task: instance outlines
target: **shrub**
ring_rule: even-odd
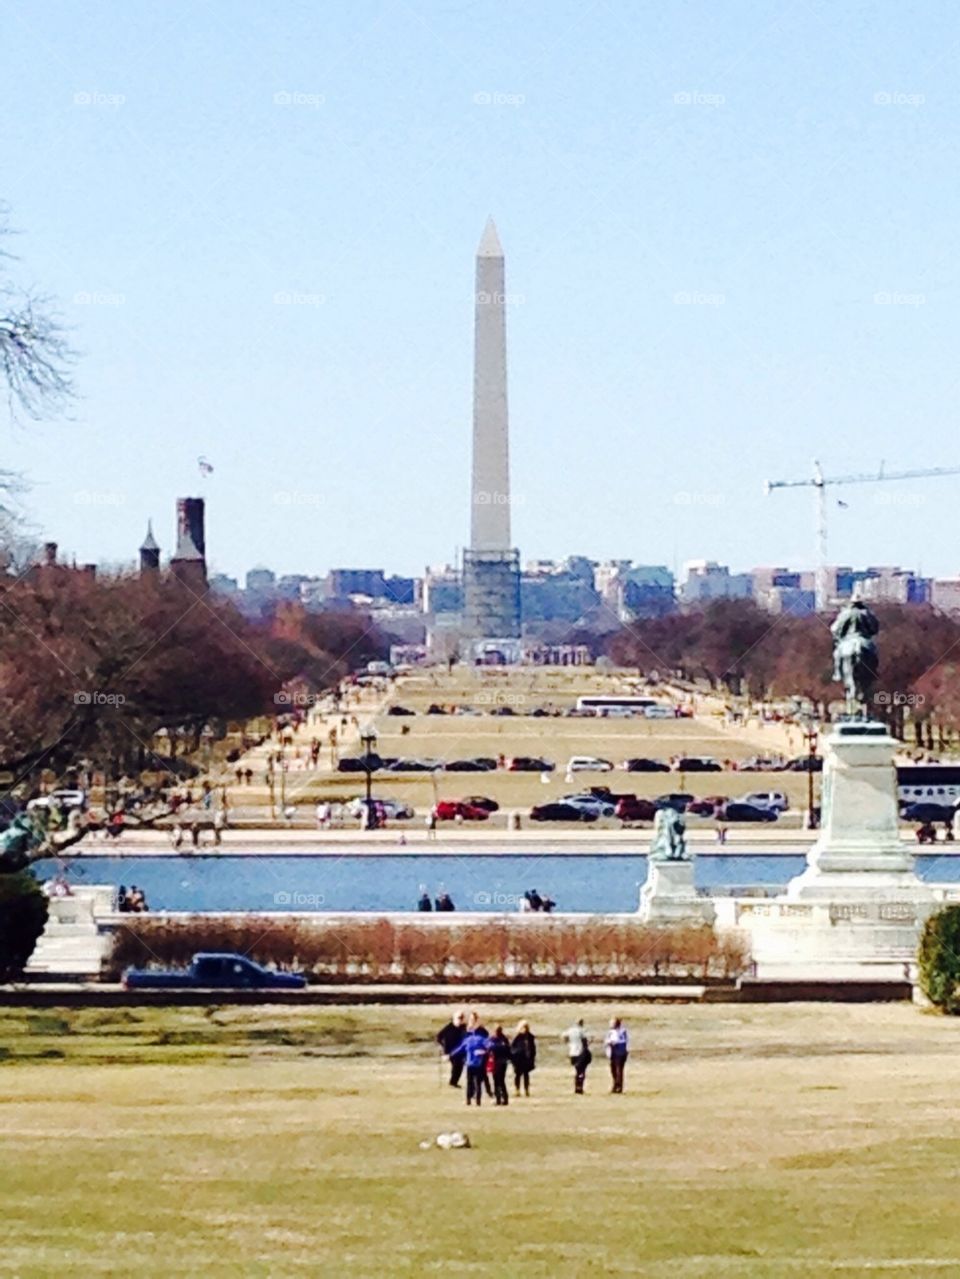
[[[38,883],[27,870],[17,873],[0,875],[0,982],[7,982],[20,976],[30,958],[45,927],[48,915],[48,902]]]
[[[207,916],[176,920],[136,915],[118,929],[105,970],[115,980],[128,965],[185,967],[197,951],[236,951],[264,964],[298,968],[316,982],[354,979],[412,981],[465,980],[676,981],[733,978],[747,969],[743,942],[728,935],[718,939],[708,927],[670,928],[645,925],[637,919],[513,919],[425,923],[412,917],[408,923],[380,918],[312,919],[294,916],[281,920],[250,915],[237,918]]]
[[[928,918],[921,938],[919,954],[919,972],[921,988],[930,1001],[945,1012],[953,1014],[960,1012],[960,904],[949,906]]]

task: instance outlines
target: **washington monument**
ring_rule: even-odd
[[[505,307],[505,276],[504,255],[493,219],[488,218],[476,255],[473,425],[471,549],[507,551],[510,547],[510,501]]]
[[[504,253],[492,218],[488,219],[477,250],[475,269],[475,306],[471,509],[470,546],[464,553],[464,630],[474,640],[517,640],[520,635],[520,590],[519,553],[511,545]],[[503,654],[510,646],[498,645]]]

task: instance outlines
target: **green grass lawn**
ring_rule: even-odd
[[[471,1111],[441,1079],[431,1037],[445,1011],[431,1008],[148,1010],[0,1013],[0,1183],[4,1220],[0,1273],[20,1276],[75,1275],[355,1275],[682,1276],[957,1275],[960,1271],[960,1127],[955,1102],[960,1023],[900,1006],[651,1006],[630,1012],[635,1045],[624,1097],[609,1096],[603,1060],[594,1061],[585,1098],[575,1098],[557,1035],[578,1009],[532,1005],[481,1010],[488,1025],[529,1015],[542,1047],[531,1100]],[[420,1140],[457,1126],[470,1132],[473,1150],[419,1150]],[[598,1034],[607,1010],[579,1009]]]

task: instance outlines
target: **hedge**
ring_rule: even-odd
[[[718,939],[709,927],[654,927],[630,920],[612,922],[590,917],[579,923],[560,919],[419,925],[382,918],[332,921],[282,920],[247,915],[242,918],[209,916],[179,920],[155,916],[131,917],[116,934],[104,975],[117,980],[126,967],[186,967],[196,951],[237,952],[261,963],[304,972],[312,982],[369,981],[519,980],[730,981],[745,972],[749,959],[740,940],[727,936]]]

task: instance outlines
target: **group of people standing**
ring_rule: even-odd
[[[467,1080],[466,1103],[480,1105],[484,1094],[493,1098],[496,1105],[507,1105],[509,1101],[507,1078],[509,1067],[513,1067],[516,1096],[530,1095],[530,1076],[536,1065],[536,1040],[526,1019],[520,1021],[512,1039],[506,1033],[502,1025],[497,1025],[492,1035],[482,1023],[477,1013],[459,1010],[435,1038],[451,1065],[449,1085],[459,1089],[464,1071]]]
[[[512,1040],[499,1024],[490,1035],[477,1013],[458,1010],[435,1038],[450,1065],[449,1086],[460,1088],[462,1076],[466,1073],[466,1103],[481,1105],[484,1093],[498,1105],[508,1105],[507,1073],[512,1064],[516,1096],[530,1096],[530,1076],[536,1065],[537,1043],[527,1020],[520,1020]],[[604,1038],[604,1048],[611,1074],[611,1093],[623,1093],[625,1068],[629,1052],[629,1033],[619,1017],[613,1017]],[[574,1093],[583,1095],[587,1069],[594,1058],[582,1017],[562,1033],[574,1074]]]

